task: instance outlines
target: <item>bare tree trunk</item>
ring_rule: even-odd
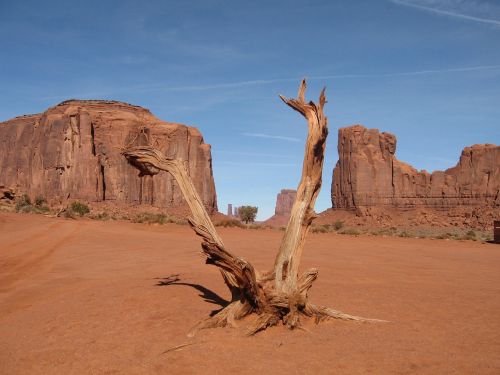
[[[327,119],[323,112],[323,107],[326,102],[325,89],[321,92],[318,104],[305,101],[306,83],[304,79],[300,86],[297,99],[288,99],[280,96],[285,103],[303,115],[308,123],[308,133],[305,150],[302,173],[291,215],[278,253],[276,257],[273,271],[262,275],[258,274],[250,263],[231,254],[225,247],[206,211],[189,175],[185,161],[168,159],[159,151],[149,146],[128,147],[122,150],[123,155],[144,174],[154,175],[162,170],[171,173],[178,183],[193,215],[189,220],[191,227],[202,239],[202,250],[207,258],[206,263],[214,265],[218,267],[232,295],[231,303],[214,316],[201,322],[195,329],[229,325],[234,326],[236,321],[252,313],[259,315],[247,333],[253,334],[281,321],[290,328],[300,327],[300,316],[314,317],[317,322],[329,318],[363,321],[381,321],[349,315],[324,307],[319,307],[308,302],[307,293],[319,274],[315,268],[298,275],[299,267],[306,236],[315,217],[314,205],[321,187],[324,153],[327,134]]]

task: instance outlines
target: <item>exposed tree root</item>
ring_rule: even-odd
[[[317,269],[310,269],[299,276],[299,265],[306,237],[312,222],[315,218],[314,205],[321,187],[325,144],[328,133],[326,117],[322,111],[326,102],[325,89],[321,92],[318,103],[305,101],[306,80],[300,84],[297,99],[290,99],[280,96],[286,104],[304,116],[308,123],[308,130],[301,178],[292,210],[272,271],[260,275],[248,261],[234,255],[226,249],[207,213],[190,177],[186,162],[178,159],[168,159],[159,151],[150,146],[127,146],[122,152],[129,162],[140,170],[140,174],[154,175],[163,170],[171,173],[176,180],[192,213],[189,223],[198,236],[202,237],[202,251],[206,258],[206,263],[218,267],[226,284],[231,292],[231,303],[213,316],[197,324],[190,333],[191,337],[200,329],[229,326],[234,327],[237,321],[252,313],[258,315],[246,334],[251,335],[281,322],[290,329],[301,328],[301,318],[313,318],[318,322],[328,319],[337,319],[366,322],[385,322],[381,320],[364,318],[347,314],[325,307],[317,306],[309,303],[307,293],[318,276]]]

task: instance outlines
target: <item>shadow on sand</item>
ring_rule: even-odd
[[[205,301],[212,304],[219,305],[220,309],[213,310],[210,314],[210,316],[214,316],[216,314],[229,304],[229,302],[214,292],[201,285],[192,283],[184,282],[180,279],[180,274],[173,274],[169,276],[164,278],[155,278],[155,280],[159,280],[155,286],[171,286],[173,285],[188,286],[193,288],[200,292],[199,296]]]

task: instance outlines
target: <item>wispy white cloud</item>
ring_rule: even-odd
[[[477,22],[500,26],[500,20],[468,14],[466,14],[461,11],[463,2],[454,2],[446,1],[448,2],[439,1],[425,2],[419,1],[393,0],[389,0],[393,3],[433,13],[467,20]],[[469,9],[471,3],[469,1]],[[428,6],[430,5],[438,5],[436,6]]]
[[[402,76],[423,75],[446,73],[466,72],[471,71],[493,70],[500,69],[500,64],[498,65],[487,65],[429,70],[421,70],[402,72],[394,72],[374,74],[339,74],[333,75],[307,76],[307,80],[322,80],[339,79],[362,78],[377,78]],[[156,87],[142,88],[146,91],[150,91],[155,90],[168,92],[169,91],[196,91],[220,89],[240,88],[250,86],[257,86],[285,82],[297,82],[304,77],[298,77],[264,79],[240,81],[202,85],[167,87]]]
[[[251,137],[261,138],[270,139],[280,140],[292,142],[300,142],[301,140],[297,138],[290,137],[284,136],[271,135],[262,133],[243,133],[244,136]]]
[[[303,77],[294,77],[292,78],[282,78],[262,79],[200,85],[172,86],[170,87],[165,84],[161,84],[129,86],[110,88],[106,90],[93,92],[75,92],[65,95],[41,96],[38,98],[43,101],[64,100],[70,98],[105,98],[113,95],[122,93],[169,92],[179,92],[184,91],[189,92],[222,89],[241,88],[253,86],[258,86],[284,82],[299,82]],[[382,78],[387,77],[410,76],[441,74],[478,71],[493,70],[500,70],[500,65],[481,65],[476,66],[440,69],[419,70],[402,72],[394,72],[374,74],[343,74],[331,75],[311,76],[305,77],[309,80],[355,79],[360,78]]]

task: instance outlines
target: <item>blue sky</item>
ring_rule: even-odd
[[[323,86],[327,87],[330,134],[327,146],[323,188],[316,206],[318,212],[330,207],[330,189],[332,169],[337,159],[337,128],[357,123],[395,133],[398,138],[397,157],[421,169],[443,169],[455,165],[463,147],[476,143],[500,143],[500,1],[422,0],[268,1],[211,0],[197,1],[12,1],[0,0],[0,121],[22,114],[39,112],[68,98],[102,98],[119,100],[147,107],[161,119],[197,126],[213,149],[213,164],[220,211],[225,212],[228,203],[258,205],[261,220],[273,215],[276,194],[283,188],[296,188],[300,175],[306,129],[304,120],[280,101],[277,94],[294,97],[301,77],[309,78],[309,97],[315,99]]]

